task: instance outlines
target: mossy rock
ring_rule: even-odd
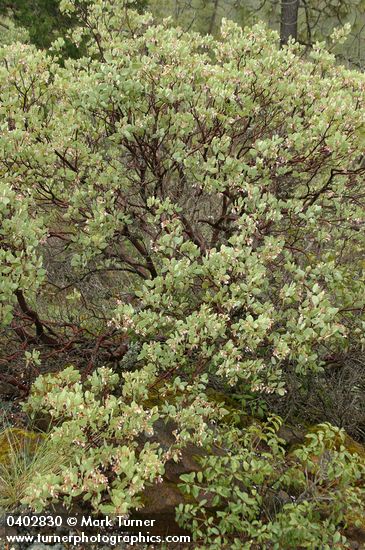
[[[162,381],[157,384],[148,393],[147,399],[143,401],[143,406],[150,409],[156,406],[160,406],[164,402],[173,404],[175,401],[178,395],[181,395],[180,391],[175,393],[171,391],[166,393],[162,399],[160,395],[160,390],[165,390],[165,385],[163,381]]]
[[[289,453],[294,450],[304,442],[306,433],[304,429],[300,426],[295,426],[287,424],[282,424],[279,430],[277,435],[285,441],[285,445]]]
[[[222,424],[232,425],[236,425],[243,428],[249,426],[255,419],[251,416],[246,414],[245,411],[240,410],[237,402],[225,393],[209,387],[206,392],[207,397],[210,402],[214,404],[223,406],[228,412],[222,420]],[[162,401],[159,394],[159,389],[164,387],[163,381],[160,384],[156,385],[154,389],[149,392],[148,397],[143,404],[145,407],[150,408],[161,405]],[[164,396],[163,400],[173,405],[179,393],[170,392],[172,393],[168,393]]]
[[[186,499],[179,489],[176,483],[170,482],[164,479],[161,483],[155,484],[148,487],[144,490],[142,498],[143,508],[138,512],[144,515],[157,514],[175,514],[175,507],[181,503],[185,503]]]
[[[18,428],[8,428],[0,434],[0,463],[7,463],[10,457],[16,452],[25,453],[30,455],[34,453],[39,444],[44,437],[43,434]]]
[[[238,409],[239,405],[233,398],[226,394],[220,391],[216,390],[212,388],[207,388],[206,393],[209,401],[215,404],[219,405],[223,405],[228,412],[222,420],[222,423],[228,425],[235,425],[241,428],[247,427],[255,421],[254,417],[247,415],[245,411]]]
[[[340,436],[336,436],[335,443],[337,445],[343,445],[350,454],[358,454],[361,458],[365,460],[365,446],[360,443],[355,441],[352,437],[345,433],[344,440],[342,440]],[[308,427],[305,434],[315,433],[321,430],[321,424],[317,425],[313,425]]]
[[[346,518],[348,525],[344,532],[345,535],[349,540],[358,544],[357,548],[365,548],[365,515],[356,514],[349,514]]]
[[[347,451],[351,453],[352,454],[358,454],[361,458],[365,460],[365,446],[355,441],[352,437],[347,434],[346,434],[344,442],[344,446],[346,447]],[[365,523],[365,518],[364,520],[364,525]]]

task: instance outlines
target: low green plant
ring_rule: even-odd
[[[181,490],[192,497],[195,501],[178,506],[177,519],[180,525],[192,531],[194,539],[200,548],[260,549],[265,548],[281,549],[304,548],[347,548],[343,530],[350,516],[361,516],[365,500],[365,462],[356,454],[351,454],[344,446],[344,432],[327,424],[319,425],[317,432],[308,434],[304,443],[290,455],[285,451],[284,442],[277,434],[281,421],[276,417],[263,424],[255,424],[242,431],[235,428],[219,436],[220,445],[226,450],[222,456],[210,456],[202,459],[202,470],[181,476]]]

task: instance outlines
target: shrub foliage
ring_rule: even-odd
[[[74,364],[82,373],[69,368],[55,378],[40,378],[32,390],[29,410],[45,410],[63,423],[54,430],[55,441],[80,444],[66,482],[52,478],[52,496],[70,502],[81,494],[100,511],[123,501],[125,509],[138,505],[135,496],[147,481],[160,476],[165,459],[158,448],[146,444],[142,451],[133,438],[152,427],[159,415],[175,424],[177,448],[188,440],[207,446],[214,438],[213,420],[218,422],[223,410],[208,403],[205,385],[215,383],[225,388],[285,396],[287,372],[303,378],[320,371],[342,354],[358,352],[364,343],[362,233],[364,156],[364,75],[340,66],[320,43],[308,53],[297,43],[280,48],[277,33],[258,25],[247,31],[225,20],[218,39],[184,32],[132,10],[121,0],[62,0],[61,8],[81,22],[73,31],[74,44],[83,44],[84,57],[58,62],[63,40],[56,41],[49,53],[19,42],[0,48],[0,149],[1,321],[7,343],[1,359],[37,369],[40,364]],[[328,474],[328,480],[357,478],[343,454],[344,472]],[[327,518],[329,537],[336,536],[340,513]],[[146,406],[152,390],[158,392],[160,403],[158,411]],[[302,516],[313,518],[313,506],[303,499]],[[38,506],[46,504],[47,494],[38,486]],[[249,521],[260,521],[254,506]],[[238,464],[234,454],[224,460]],[[94,368],[107,367],[87,378]]]

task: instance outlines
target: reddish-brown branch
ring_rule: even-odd
[[[30,309],[26,301],[22,291],[19,288],[15,293],[20,307],[22,311],[25,315],[32,320],[36,328],[36,340],[37,340],[49,346],[55,346],[59,345],[59,341],[51,337],[44,332],[44,326],[40,319],[38,315],[34,310]],[[25,337],[29,342],[29,336],[24,329],[19,329],[23,334],[18,334],[24,342]]]
[[[22,391],[28,393],[29,389],[28,386],[18,381],[15,377],[7,375],[0,373],[0,380],[13,386],[16,387]]]

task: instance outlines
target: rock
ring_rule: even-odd
[[[180,460],[176,462],[171,459],[165,465],[165,472],[161,482],[148,487],[143,491],[142,501],[143,507],[139,510],[135,517],[139,517],[149,519],[156,519],[157,528],[150,531],[156,534],[164,535],[168,532],[177,533],[187,533],[178,526],[175,520],[175,510],[178,505],[190,502],[192,497],[183,494],[178,487],[181,482],[180,475],[200,471],[199,457],[207,456],[207,451],[193,444],[187,444],[181,454]],[[163,449],[168,450],[175,441],[173,434],[175,426],[158,421],[154,427],[154,436],[147,440],[157,442]],[[210,495],[202,494],[197,498],[209,500]],[[213,449],[212,454],[223,454],[221,450]],[[141,438],[141,444],[145,442],[145,438]]]
[[[203,457],[205,453],[202,449],[190,444],[188,444],[186,448],[182,452],[181,459],[177,463],[171,460],[166,463],[165,470],[165,478],[171,482],[180,483],[180,476],[185,473],[196,472],[200,470],[201,468],[198,462],[199,457]]]
[[[185,473],[189,473],[193,471],[199,471],[200,467],[197,461],[198,456],[204,456],[203,450],[189,443],[182,453],[180,459],[177,463],[172,460],[168,461],[165,466],[165,473],[161,482],[153,485],[146,488],[143,494],[143,509],[139,512],[146,516],[157,514],[166,514],[174,518],[175,516],[175,507],[179,504],[185,502],[185,498],[177,487],[180,482],[180,476]],[[161,421],[157,421],[154,427],[154,433],[153,437],[149,438],[149,442],[157,442],[164,450],[168,450],[175,441],[173,434],[174,426]],[[141,443],[145,444],[145,438],[141,438]]]
[[[306,434],[305,430],[300,427],[296,427],[283,424],[280,428],[278,432],[278,436],[284,440],[289,447],[303,443]]]
[[[365,459],[365,446],[357,442],[347,434],[346,434],[344,442],[344,445],[348,451],[352,454],[358,454],[361,458]]]
[[[358,549],[359,548],[365,548],[365,526],[363,527],[350,526],[345,532],[345,535],[349,540],[353,544],[353,548],[356,548],[356,544]]]
[[[175,507],[185,502],[185,498],[180,491],[175,483],[173,483],[163,480],[162,482],[146,488],[143,495],[143,500],[144,506],[140,513],[147,516],[157,514],[171,514],[175,517]]]

